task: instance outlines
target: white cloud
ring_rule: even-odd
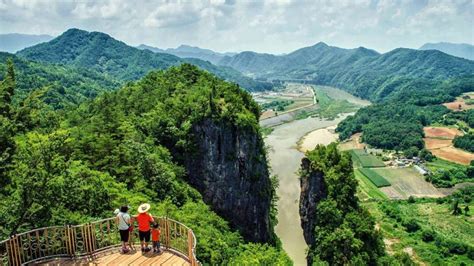
[[[117,38],[134,45],[145,43],[161,47],[173,47],[184,43],[224,51],[252,50],[277,53],[286,52],[321,41],[337,46],[348,47],[365,46],[383,51],[399,47],[418,47],[424,42],[445,41],[474,43],[473,12],[474,5],[472,0],[434,0],[420,1],[398,0],[266,0],[259,1],[237,0],[167,0],[151,1],[105,0],[101,1],[83,0],[78,1],[14,0],[0,0],[0,33],[12,32],[58,34],[72,27],[106,32]]]

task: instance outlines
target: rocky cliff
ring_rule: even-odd
[[[316,170],[311,168],[311,163],[309,159],[303,157],[301,165],[301,172],[300,185],[301,189],[299,210],[305,241],[308,245],[312,245],[314,242],[314,231],[317,218],[316,215],[316,207],[321,200],[327,197],[327,188],[324,179],[324,175],[322,171]]]
[[[191,127],[195,142],[195,150],[192,156],[185,158],[185,164],[188,174],[190,183],[202,193],[205,202],[211,206],[213,210],[230,222],[231,226],[240,231],[247,241],[274,243],[274,235],[270,221],[270,207],[273,194],[262,138],[253,129],[242,129],[224,122],[217,122],[210,119],[206,119]]]

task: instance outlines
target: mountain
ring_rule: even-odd
[[[165,53],[172,54],[181,58],[195,58],[210,62],[214,64],[218,64],[221,59],[226,56],[232,56],[237,53],[219,53],[208,49],[204,49],[197,47],[186,45],[181,45],[176,48],[169,48],[165,50],[147,45],[141,44],[136,48],[142,49],[146,49],[158,53]]]
[[[6,62],[8,58],[12,59],[15,67],[16,77],[16,86],[15,97],[17,102],[19,102],[27,97],[32,91],[43,88],[44,92],[41,97],[44,102],[55,109],[61,109],[65,107],[78,104],[88,99],[91,99],[105,92],[114,90],[121,86],[122,82],[93,70],[89,69],[55,64],[41,63],[30,61],[12,54],[0,52],[0,80],[5,79],[4,74],[6,71]]]
[[[149,50],[156,53],[166,53],[165,50],[155,47],[149,46],[144,44],[140,44],[140,45],[135,48],[137,48],[141,50]]]
[[[474,46],[470,44],[461,44],[442,42],[438,42],[440,43],[427,43],[420,47],[419,50],[438,50],[447,54],[467,59],[472,60],[474,60]]]
[[[361,47],[354,49],[345,49],[329,46],[324,43],[319,43],[313,46],[300,49],[286,55],[279,56],[267,54],[261,54],[250,52],[243,52],[231,57],[225,57],[220,61],[220,65],[229,66],[244,73],[258,78],[307,81],[313,83],[338,87],[358,96],[375,101],[381,101],[398,91],[401,85],[413,82],[417,82],[421,79],[428,80],[443,80],[449,78],[474,74],[474,62],[464,59],[448,55],[439,51],[433,50],[422,51],[418,50],[399,48],[389,52],[381,54],[369,49]]]
[[[36,45],[22,50],[17,53],[18,56],[31,60],[50,63],[56,63],[68,65],[76,67],[89,68],[122,81],[136,80],[142,77],[151,70],[158,69],[164,69],[190,61],[194,64],[214,74],[223,79],[241,84],[245,88],[251,90],[257,90],[268,89],[272,86],[266,83],[258,82],[246,77],[237,71],[228,67],[224,68],[213,65],[205,61],[197,59],[189,60],[180,58],[173,55],[162,53],[157,53],[147,50],[141,50],[137,48],[129,46],[124,43],[113,38],[105,33],[97,32],[89,32],[77,29],[71,29],[49,42]]]
[[[55,37],[48,35],[32,35],[26,34],[12,33],[10,34],[0,34],[0,51],[8,52],[13,53],[17,51],[36,44],[49,41]]]

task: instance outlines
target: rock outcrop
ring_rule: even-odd
[[[273,192],[267,164],[263,141],[260,135],[252,129],[242,129],[224,122],[217,122],[210,119],[206,119],[192,126],[192,131],[195,141],[195,150],[192,155],[185,159],[185,165],[188,172],[189,181],[202,195],[205,202],[210,205],[215,212],[230,222],[231,227],[240,231],[246,241],[274,243],[274,235],[270,220],[270,209]]]
[[[321,200],[327,197],[327,190],[324,178],[324,173],[320,171],[311,168],[311,163],[309,159],[303,157],[301,165],[301,172],[300,185],[301,189],[299,210],[305,241],[309,246],[314,244],[314,235],[315,225],[318,218],[316,216],[316,207]]]

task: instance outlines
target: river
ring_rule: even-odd
[[[344,114],[338,118],[330,121],[318,118],[308,118],[301,120],[296,120],[274,127],[274,131],[265,138],[265,142],[269,149],[269,157],[272,174],[278,175],[279,181],[279,187],[276,192],[279,197],[278,206],[278,223],[275,230],[282,243],[284,249],[293,261],[295,265],[306,265],[306,256],[305,254],[307,247],[303,237],[303,232],[300,223],[299,209],[300,183],[297,173],[304,154],[297,149],[297,144],[300,139],[307,134],[315,130],[337,125],[341,121],[350,114]]]

